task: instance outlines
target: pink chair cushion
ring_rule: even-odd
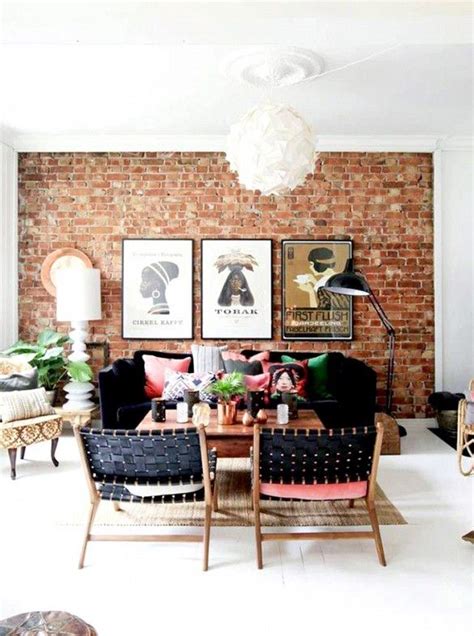
[[[334,484],[280,484],[260,483],[260,494],[281,498],[311,500],[325,500],[354,499],[366,496],[368,483],[367,481],[362,481],[358,482],[353,482]]]

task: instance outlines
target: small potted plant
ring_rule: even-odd
[[[242,396],[246,393],[246,387],[244,381],[244,377],[242,373],[235,371],[217,380],[209,387],[209,391],[218,398],[217,413],[218,424],[228,425],[234,422],[236,415],[236,402],[235,398]]]
[[[54,404],[59,383],[67,376],[73,380],[80,382],[86,382],[91,380],[93,376],[90,366],[84,362],[71,362],[66,360],[64,356],[64,345],[70,342],[70,338],[66,335],[58,333],[51,329],[47,329],[40,333],[35,344],[31,344],[20,340],[2,353],[3,355],[18,357],[29,363],[32,367],[36,368],[38,373],[38,383],[40,387],[44,387],[47,393],[49,401]]]

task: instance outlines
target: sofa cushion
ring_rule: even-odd
[[[225,358],[224,363],[224,368],[226,373],[239,372],[249,376],[262,374],[263,372],[262,364],[259,360],[250,361],[246,361],[230,359],[226,360]]]
[[[185,390],[198,390],[200,401],[211,402],[217,401],[215,396],[209,392],[209,387],[215,382],[216,378],[214,373],[208,372],[200,374],[196,373],[184,373],[172,371],[171,369],[165,369],[165,381],[163,393],[164,400],[176,401],[184,399]]]
[[[199,373],[212,372],[214,373],[225,368],[222,356],[222,352],[227,350],[227,345],[221,346],[213,346],[193,344],[192,343],[191,348],[194,372]]]
[[[148,398],[161,397],[163,393],[165,381],[165,370],[168,369],[186,373],[189,369],[191,361],[191,357],[181,358],[182,359],[164,358],[156,356],[143,355],[145,379],[145,393]]]
[[[307,369],[307,365],[306,361],[299,362],[270,364],[267,371],[270,375],[270,392],[273,397],[284,392],[296,391],[300,398],[306,398]]]
[[[258,391],[263,390],[267,391],[269,387],[270,381],[270,373],[263,373],[256,375],[245,375],[244,380],[246,387],[248,391]]]
[[[333,397],[328,388],[329,378],[329,368],[328,364],[329,360],[329,354],[325,353],[320,355],[312,357],[307,360],[308,370],[307,391],[309,399],[329,399]],[[282,362],[293,362],[297,360],[294,357],[287,355],[282,355]]]

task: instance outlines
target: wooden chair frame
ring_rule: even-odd
[[[258,569],[263,569],[263,558],[262,543],[268,541],[297,540],[328,540],[361,538],[362,539],[374,539],[379,562],[382,566],[386,566],[386,561],[375,505],[376,479],[383,438],[383,423],[377,422],[376,427],[377,431],[371,472],[368,481],[367,495],[362,498],[366,506],[370,520],[372,531],[347,531],[313,532],[291,532],[275,533],[269,532],[263,533],[261,529],[260,506],[260,472],[259,468],[260,456],[260,427],[257,423],[254,428],[253,451],[253,490],[252,494],[255,523],[256,552]],[[354,499],[348,501],[351,509],[354,505]]]
[[[467,400],[464,399],[459,402],[458,409],[457,434],[457,460],[460,473],[464,476],[469,476],[474,474],[474,425],[470,425],[466,424],[466,418]],[[474,391],[474,379],[470,381],[469,388],[470,393]],[[469,457],[463,459],[463,451],[467,452]],[[471,460],[469,465],[469,459]]]
[[[78,569],[83,568],[88,541],[122,541],[145,542],[202,542],[204,547],[203,560],[203,571],[208,571],[209,555],[210,532],[211,526],[212,510],[217,508],[217,490],[215,486],[215,475],[210,472],[206,435],[204,426],[200,425],[198,429],[203,475],[205,514],[203,534],[160,534],[156,535],[114,534],[91,534],[94,521],[101,499],[90,469],[79,427],[74,427],[74,435],[78,444],[82,468],[85,476],[90,498],[90,505],[79,560]],[[122,511],[118,502],[114,501],[113,506],[116,511]],[[184,502],[176,505],[186,505]]]

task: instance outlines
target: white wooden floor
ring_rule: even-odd
[[[405,420],[410,435],[402,440],[402,456],[382,456],[378,482],[408,520],[408,526],[381,527],[388,567],[379,567],[371,541],[273,543],[264,545],[264,570],[255,569],[253,528],[216,528],[212,530],[210,571],[201,573],[201,546],[197,544],[90,544],[84,570],[76,569],[82,528],[58,526],[51,511],[67,498],[75,497],[79,508],[86,504],[86,492],[73,439],[68,433],[60,439],[57,456],[61,464],[56,470],[49,461],[49,444],[41,444],[28,448],[26,461],[18,460],[17,481],[10,481],[7,452],[0,453],[0,618],[33,609],[61,609],[77,614],[95,626],[100,636],[135,636],[214,633],[246,635],[260,633],[273,636],[297,634],[422,634],[455,636],[472,632],[472,547],[459,537],[472,528],[472,486],[474,482],[457,474],[454,451],[425,429],[431,420]],[[147,527],[144,532],[161,532]]]

